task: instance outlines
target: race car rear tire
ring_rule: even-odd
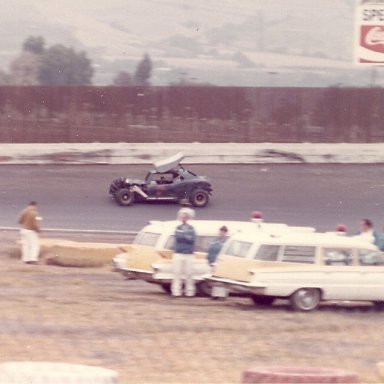
[[[134,201],[134,192],[133,192],[126,188],[123,188],[116,192],[115,198],[119,205],[124,206],[131,206]]]
[[[209,196],[208,192],[203,189],[196,189],[191,193],[190,200],[191,204],[195,207],[204,207],[208,204],[209,200]]]

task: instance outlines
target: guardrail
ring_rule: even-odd
[[[357,144],[341,143],[337,144],[291,143],[196,143],[81,143],[71,144],[67,143],[59,144],[1,144],[0,164],[138,164],[149,164],[160,159],[169,157],[180,151],[185,155],[184,164],[265,163],[384,163],[384,143],[368,144]]]
[[[123,243],[128,243],[132,242],[138,231],[120,231],[98,230],[63,229],[53,228],[44,228],[41,234],[41,237],[52,237],[63,238],[73,240],[100,242]],[[14,239],[18,238],[19,231],[19,227],[0,227],[0,233],[2,233],[2,237],[10,237]]]

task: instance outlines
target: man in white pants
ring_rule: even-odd
[[[196,234],[193,226],[188,223],[188,220],[194,216],[192,208],[183,208],[179,210],[178,214],[181,224],[176,227],[175,234],[175,242],[173,260],[172,260],[174,276],[171,287],[172,296],[177,297],[182,296],[182,287],[183,279],[185,276],[185,294],[187,297],[191,297],[195,296],[195,283],[193,277],[194,248],[195,244]]]
[[[21,213],[18,222],[21,226],[20,231],[22,242],[22,261],[28,264],[37,264],[40,248],[38,233],[40,232],[40,228],[38,222],[39,219],[37,209],[37,204],[35,201],[31,201],[25,209]]]

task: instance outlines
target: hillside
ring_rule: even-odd
[[[154,62],[152,83],[161,85],[180,81],[226,85],[289,85],[293,82],[301,85],[343,84],[348,85],[366,81],[366,73],[362,79],[352,64],[354,9],[352,0],[241,0],[236,2],[231,0],[197,0],[192,3],[186,0],[85,0],[79,1],[51,0],[16,0],[4,4],[0,18],[3,38],[0,43],[0,69],[6,70],[9,64],[18,53],[25,38],[32,35],[44,36],[48,45],[60,43],[81,50],[85,50],[95,66],[94,82],[98,84],[110,84],[115,74],[122,69],[132,72],[144,53],[148,53]]]

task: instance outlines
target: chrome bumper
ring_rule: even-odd
[[[153,272],[152,271],[133,269],[121,268],[117,271],[119,272],[128,279],[135,280],[143,280],[149,282],[154,282],[152,276]]]
[[[223,287],[231,291],[233,291],[243,293],[247,293],[260,294],[264,291],[265,287],[258,287],[250,284],[250,283],[232,280],[225,279],[212,276],[205,276],[204,279],[210,283],[213,286]]]

